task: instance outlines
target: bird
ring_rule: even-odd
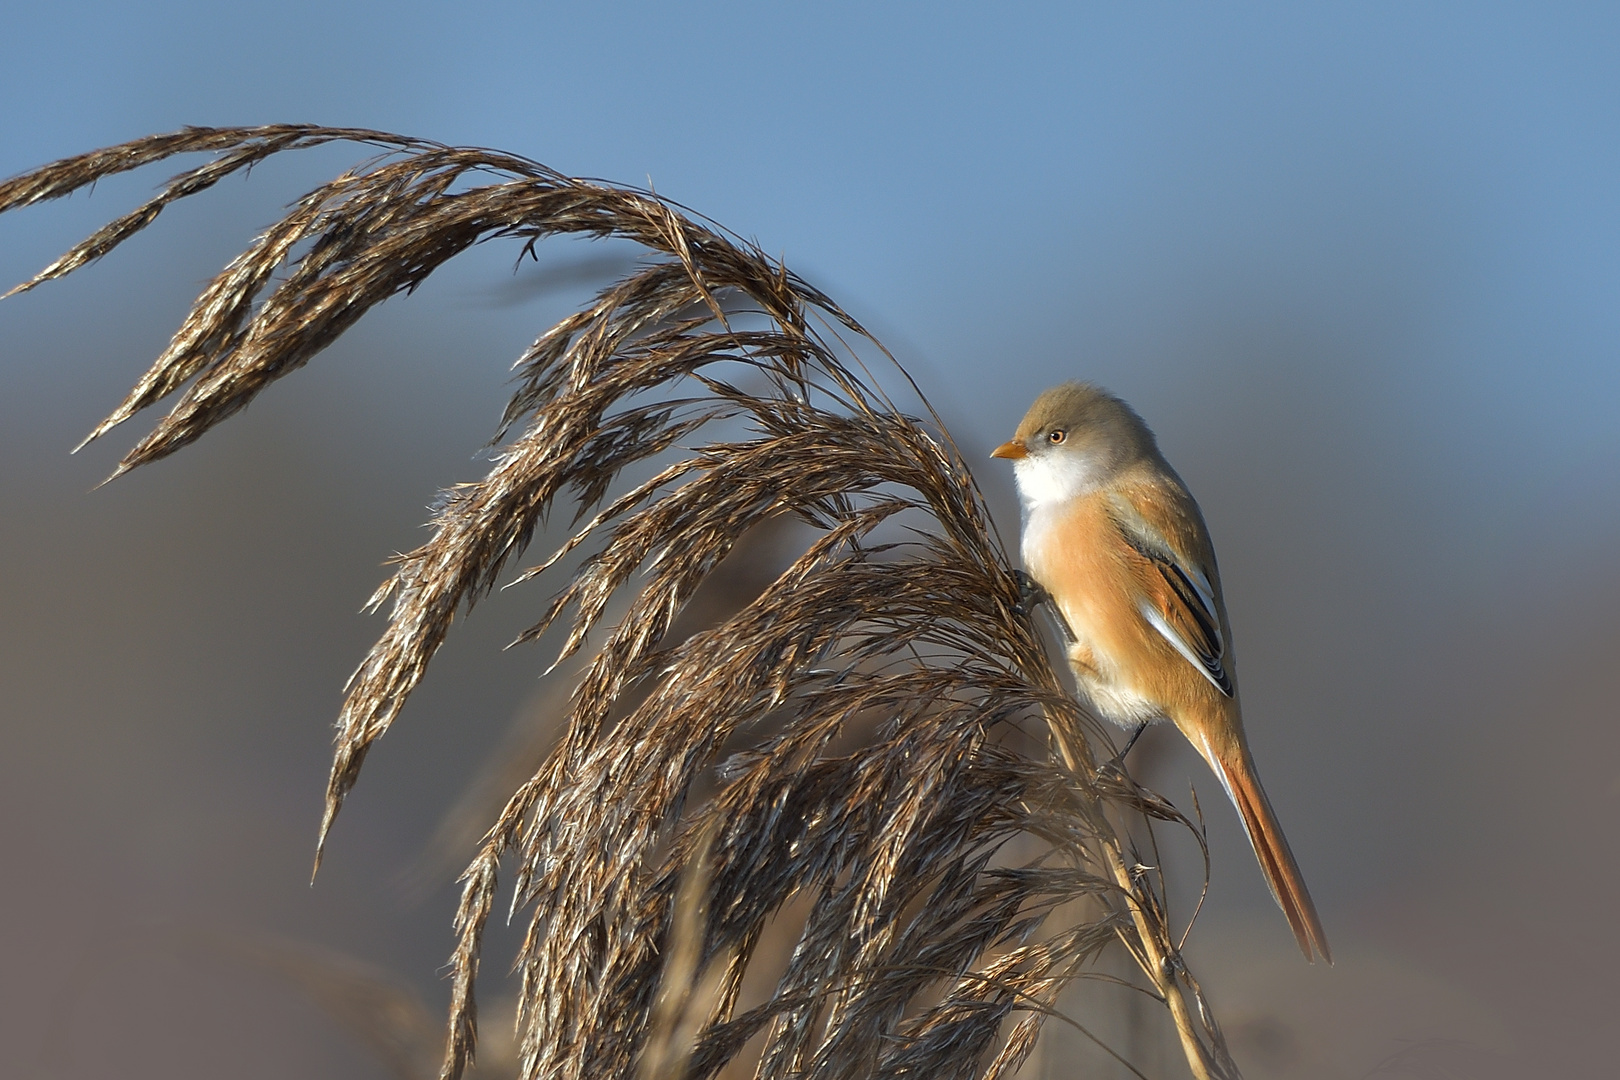
[[[1238,811],[1261,870],[1306,959],[1333,962],[1325,933],[1300,871],[1257,774],[1242,723],[1230,627],[1210,536],[1198,504],[1160,451],[1153,433],[1129,404],[1093,384],[1070,381],[1040,393],[1012,436],[990,456],[1012,461],[1024,516],[1020,553],[1028,575],[1060,615],[1069,635],[1068,660],[1082,695],[1098,715],[1135,732],[1121,757],[1148,723],[1169,719],[1208,763]]]

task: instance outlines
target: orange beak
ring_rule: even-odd
[[[1022,441],[1014,440],[1002,444],[992,451],[990,457],[1014,460],[1021,459],[1028,456],[1028,452]]]

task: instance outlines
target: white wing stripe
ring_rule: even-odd
[[[1198,593],[1200,602],[1214,624],[1219,625],[1219,618],[1216,611],[1213,590],[1209,580],[1198,566],[1185,563],[1178,559],[1174,563],[1190,580]]]
[[[1213,685],[1225,695],[1230,694],[1196,652],[1168,622],[1160,611],[1149,600],[1143,599],[1138,601],[1138,610],[1150,625],[1159,633]]]
[[[1116,521],[1125,533],[1127,540],[1151,558],[1160,559],[1174,566],[1187,578],[1212,623],[1219,624],[1213,585],[1209,577],[1197,563],[1183,558],[1165,536],[1126,498],[1115,496],[1110,503]]]

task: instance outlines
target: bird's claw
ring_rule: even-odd
[[[1029,617],[1037,606],[1049,599],[1047,592],[1025,571],[1020,569],[1012,571],[1018,587],[1018,599],[1015,609],[1021,616]]]

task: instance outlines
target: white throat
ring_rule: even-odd
[[[1032,454],[1014,461],[1016,483],[1025,512],[1030,515],[1064,504],[1097,488],[1104,480],[1104,465],[1092,454],[1055,448]]]

